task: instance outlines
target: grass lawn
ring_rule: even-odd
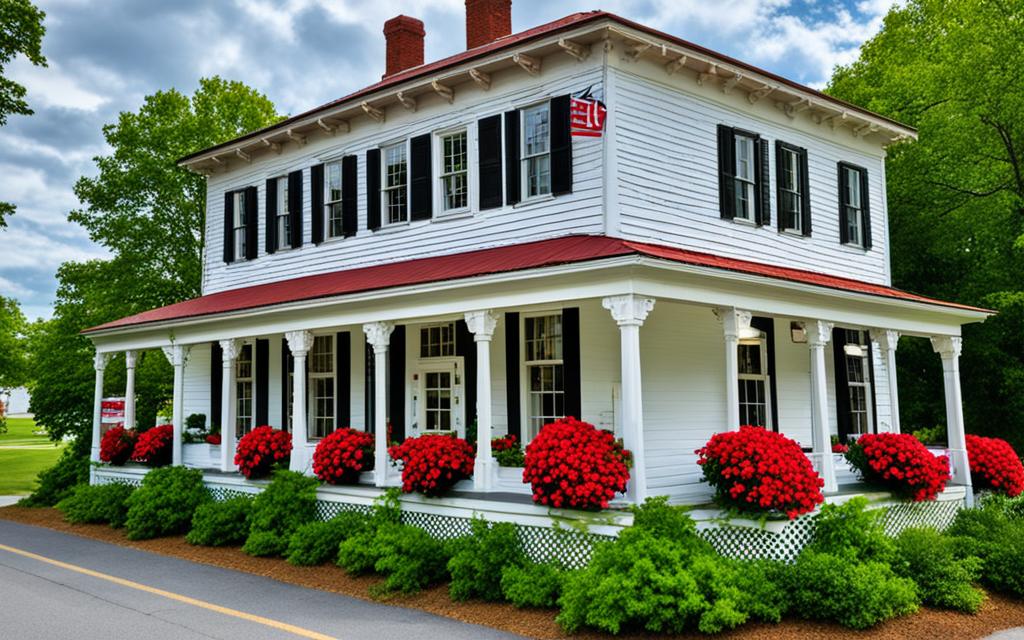
[[[33,489],[37,472],[55,464],[61,453],[64,444],[54,445],[46,435],[34,435],[35,423],[29,418],[9,418],[7,422],[8,432],[0,435],[0,495],[27,495]]]

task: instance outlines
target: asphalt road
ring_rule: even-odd
[[[325,639],[468,640],[509,639],[517,637],[484,627],[464,623],[418,611],[368,602],[339,595],[285,584],[270,579],[122,547],[49,530],[0,520],[0,638],[7,640],[188,640],[199,639],[248,640],[309,638]]]

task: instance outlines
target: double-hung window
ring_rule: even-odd
[[[868,197],[867,188],[867,173],[865,169],[843,163],[839,164],[840,211],[841,239],[843,243],[868,248],[870,244],[869,223],[867,201]]]
[[[233,194],[233,219],[232,223],[233,231],[234,260],[244,260],[247,254],[246,237],[247,239],[246,218],[246,191],[238,191]]]
[[[804,169],[800,151],[788,146],[780,146],[777,158],[779,163],[778,172],[778,177],[780,228],[784,231],[803,234],[804,202],[805,195],[803,192],[806,176],[801,175]]]
[[[382,148],[382,156],[384,180],[382,192],[382,199],[386,223],[391,224],[401,223],[408,220],[408,175],[407,142],[402,142]]]
[[[850,435],[870,434],[872,427],[871,402],[872,397],[870,368],[869,348],[865,333],[857,330],[846,330],[846,340],[843,346],[843,359],[845,363],[849,403],[849,415]]]
[[[767,359],[767,339],[763,337],[741,338],[738,347],[738,372],[740,425],[750,425],[770,428],[770,382]]]
[[[523,182],[523,199],[551,194],[551,122],[550,103],[546,102],[522,109],[522,171],[525,178]]]
[[[440,172],[442,207],[443,212],[447,213],[467,209],[469,205],[468,149],[468,138],[466,130],[440,135]]]
[[[286,177],[282,177],[275,180],[276,198],[276,204],[277,210],[275,214],[277,250],[284,250],[291,247],[291,221],[289,209],[289,179]]]
[[[310,356],[309,374],[311,403],[312,411],[310,429],[310,436],[314,438],[322,438],[333,432],[335,424],[335,335],[315,336]]]
[[[236,369],[236,437],[240,437],[249,432],[253,425],[254,354],[253,345],[248,343],[242,345],[235,363]]]
[[[543,426],[558,419],[565,417],[565,389],[564,376],[562,314],[525,317],[524,322],[525,363],[527,379],[528,409],[527,423],[529,440],[535,437]]]
[[[344,233],[343,220],[342,191],[342,161],[336,161],[325,164],[325,207],[327,238],[343,237]]]
[[[734,176],[734,206],[735,218],[755,222],[755,215],[757,189],[756,152],[756,141],[754,137],[736,131],[734,138],[734,155],[735,159]]]

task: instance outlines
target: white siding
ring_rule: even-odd
[[[186,363],[184,378],[184,414],[186,418],[193,414],[204,414],[206,418],[206,425],[210,426],[211,412],[211,346],[207,344],[198,344],[191,347]]]
[[[794,343],[791,336],[790,319],[778,318],[774,320],[775,328],[775,346],[776,382],[779,424],[777,426],[784,434],[800,443],[803,448],[810,448],[812,444],[810,354],[807,343]]]

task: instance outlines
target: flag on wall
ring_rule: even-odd
[[[573,136],[594,137],[602,137],[606,118],[607,110],[601,99],[603,91],[593,91],[593,85],[585,90],[572,95],[570,107],[571,119],[571,132]]]

